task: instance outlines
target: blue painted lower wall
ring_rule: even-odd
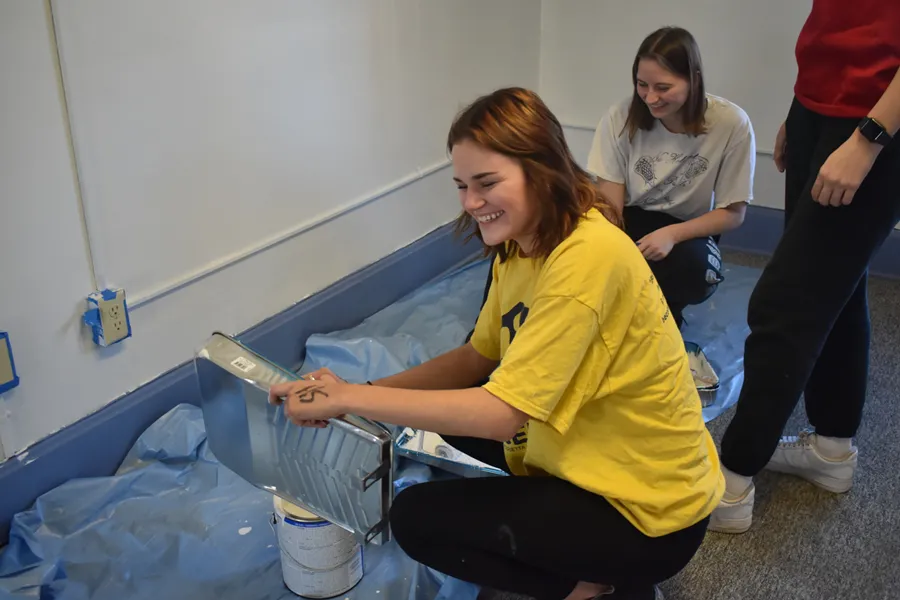
[[[32,446],[24,460],[13,458],[0,465],[0,546],[7,542],[10,521],[16,513],[29,508],[37,497],[72,478],[105,476],[113,473],[139,435],[158,418],[180,403],[199,404],[199,397],[192,364],[187,362],[87,417]],[[306,338],[311,334],[349,328],[449,269],[475,256],[480,248],[475,244],[464,245],[453,237],[451,226],[444,226],[412,244],[359,271],[241,334],[240,339],[262,354],[282,364],[299,366],[303,359]],[[768,254],[774,250],[780,236],[783,214],[780,210],[751,207],[744,226],[722,238],[723,249]],[[873,263],[872,274],[900,278],[900,234],[895,231]]]
[[[757,254],[770,255],[778,244],[783,227],[784,212],[778,209],[750,206],[743,227],[722,236],[722,249],[742,251]],[[895,230],[889,237],[870,265],[870,274],[878,277],[900,278],[900,231]]]

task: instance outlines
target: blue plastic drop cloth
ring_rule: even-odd
[[[461,345],[477,320],[490,264],[490,260],[479,260],[441,277],[382,310],[351,329],[332,333],[311,335],[307,341],[305,362],[300,372],[306,374],[326,365],[348,382],[361,382],[391,375],[426,361]]]
[[[760,275],[760,270],[743,266],[724,264],[723,269],[724,280],[712,297],[701,305],[690,307],[684,311],[685,324],[682,329],[682,335],[685,341],[697,343],[701,347],[720,379],[720,386],[713,402],[702,410],[706,422],[715,419],[737,402],[743,381],[743,365],[744,343],[749,332],[747,321],[747,312],[750,295]]]
[[[31,598],[45,600],[175,600],[271,600],[296,598],[283,583],[279,550],[271,521],[273,496],[241,479],[219,463],[207,448],[205,429],[200,408],[181,404],[145,431],[113,477],[73,480],[41,496],[32,510],[18,514],[13,520],[9,544],[0,557],[0,598]],[[409,560],[393,542],[383,547],[371,545],[365,548],[365,577],[355,589],[339,598],[375,598],[413,600],[462,598],[474,600],[474,591]],[[427,480],[428,468],[409,463],[394,481],[397,489]]]
[[[279,550],[271,524],[272,498],[223,467],[207,448],[205,428],[199,408],[181,404],[157,421],[139,438],[114,476],[70,481],[38,498],[33,508],[17,515],[12,522],[9,545],[0,554],[0,600],[28,598],[44,600],[268,600],[296,598],[283,583]],[[434,281],[349,330],[309,337],[303,373],[325,365],[352,382],[376,379],[420,363],[462,344],[477,318],[489,262],[479,260]],[[720,377],[720,389],[713,405],[703,411],[707,420],[714,418],[736,401],[742,378],[742,359],[747,301],[759,271],[740,267],[726,267],[726,280],[710,301],[686,312],[685,339],[701,344]],[[365,576],[357,587],[338,598],[353,600],[475,600],[478,587],[447,577],[411,561],[393,541],[382,547],[370,545],[365,548]],[[395,491],[438,476],[424,465],[401,460],[395,478]]]

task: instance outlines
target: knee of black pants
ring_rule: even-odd
[[[407,555],[416,560],[420,554],[419,550],[429,543],[428,536],[423,530],[428,518],[428,503],[424,495],[428,492],[426,488],[427,484],[415,484],[403,490],[394,497],[389,514],[389,519],[392,536]]]
[[[695,266],[691,268],[685,268],[681,265],[674,265],[675,268],[667,269],[657,267],[653,269],[656,274],[665,297],[670,306],[683,308],[689,306],[701,304],[710,298],[718,288],[719,282],[709,283],[705,272]]]
[[[686,306],[692,306],[702,304],[712,296],[718,288],[718,284],[709,284],[704,281],[694,281],[685,286],[680,295],[678,304]]]
[[[747,322],[751,330],[757,330],[761,327],[768,329],[777,328],[776,323],[781,315],[787,313],[790,309],[775,292],[778,288],[771,282],[772,277],[764,271],[750,295],[747,313]]]
[[[651,267],[670,306],[677,307],[684,307],[703,303],[713,295],[722,279],[721,270],[721,261],[718,249],[710,239],[694,239],[677,244],[666,258],[661,261],[651,263]]]

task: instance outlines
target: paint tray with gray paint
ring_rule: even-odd
[[[302,505],[321,517],[354,533],[364,543],[384,544],[390,539],[388,517],[392,496],[393,472],[392,437],[380,424],[353,415],[332,419],[326,428],[298,427],[285,417],[283,405],[274,406],[268,402],[268,390],[274,384],[299,380],[299,376],[269,361],[227,335],[215,333],[195,356],[194,364],[200,388],[202,413],[206,425],[209,447],[220,462],[245,480],[290,502]]]

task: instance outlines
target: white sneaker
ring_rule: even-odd
[[[767,466],[767,470],[794,475],[807,480],[816,485],[834,493],[846,493],[852,486],[858,459],[858,449],[853,445],[847,455],[838,459],[827,458],[820,453],[816,446],[816,434],[807,429],[796,436],[783,437]]]
[[[730,501],[723,497],[718,506],[711,515],[708,529],[715,532],[733,534],[741,534],[749,530],[752,524],[752,517],[755,494],[755,485],[751,483],[744,495],[736,500]]]

